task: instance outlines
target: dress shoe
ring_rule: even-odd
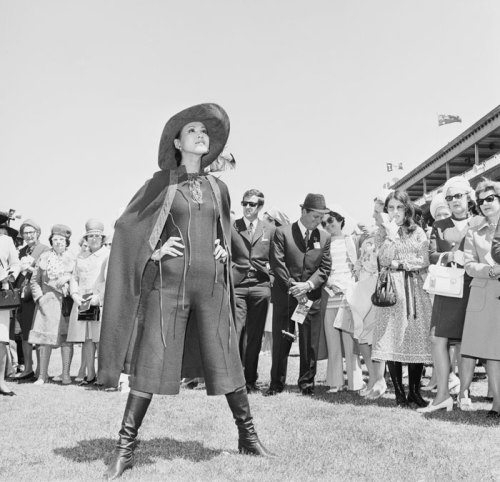
[[[0,389],[0,395],[3,396],[13,396],[16,394],[12,391],[4,391]]]
[[[282,392],[282,390],[275,389],[270,387],[269,389],[264,392],[263,393],[264,396],[274,396]]]
[[[307,387],[301,390],[302,395],[307,396],[314,396],[314,388],[312,387]]]
[[[18,381],[23,380],[27,380],[33,378],[34,378],[35,375],[33,371],[26,373],[22,375],[19,375],[14,378],[14,380]]]
[[[252,383],[250,384],[246,384],[247,392],[250,393],[260,392],[261,391],[260,387],[255,384],[257,383]]]
[[[375,384],[371,390],[366,394],[366,399],[374,400],[380,398],[387,390],[387,385],[385,381],[385,380],[381,383],[375,383]]]
[[[430,404],[428,406],[419,408],[418,407],[417,412],[422,413],[429,413],[443,409],[444,409],[448,412],[453,410],[453,398],[449,397],[442,402],[436,405]]]
[[[490,410],[487,414],[486,417],[489,418],[494,418],[492,419],[500,418],[500,412],[498,412],[494,410]]]
[[[62,382],[63,378],[63,376],[61,373],[60,375],[54,376],[52,379],[53,382]]]
[[[474,411],[473,405],[471,400],[469,397],[459,398],[461,397],[457,398],[457,402],[458,408],[462,411]]]
[[[89,381],[87,377],[85,377],[83,381],[82,381],[77,385],[81,386],[85,386],[93,384],[96,382],[96,378],[95,376],[91,379]]]

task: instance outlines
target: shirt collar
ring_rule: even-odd
[[[249,230],[250,221],[245,217],[243,217],[244,222],[247,230]],[[253,226],[253,229],[255,229],[258,221],[258,218],[252,222]]]
[[[300,218],[297,222],[297,223],[302,235],[302,237],[305,237],[306,233],[306,232],[308,229],[301,223]],[[309,230],[310,234],[312,230]]]

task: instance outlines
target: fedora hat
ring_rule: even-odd
[[[210,147],[209,152],[202,157],[201,164],[202,169],[208,166],[216,159],[223,150],[228,138],[230,129],[230,124],[228,116],[224,109],[218,105],[213,103],[205,103],[190,107],[176,114],[168,120],[163,130],[160,142],[159,151],[158,164],[161,170],[175,169],[178,166],[175,154],[174,140],[185,125],[190,122],[201,122],[205,125],[210,141]]]
[[[306,197],[304,203],[299,206],[303,209],[307,209],[316,211],[324,214],[329,213],[330,210],[326,207],[324,195],[320,194],[316,194],[310,193]]]

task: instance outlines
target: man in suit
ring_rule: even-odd
[[[239,341],[240,351],[248,392],[258,391],[257,380],[257,370],[267,312],[271,295],[270,288],[269,257],[270,242],[274,233],[274,229],[266,227],[258,217],[264,203],[264,194],[260,191],[253,188],[244,193],[242,202],[243,210],[243,218],[238,219],[233,223],[231,240],[232,250],[232,267],[235,290],[236,314],[236,328]]]
[[[299,325],[300,369],[298,383],[299,388],[304,395],[313,395],[321,327],[321,290],[331,271],[330,234],[317,228],[324,214],[330,212],[325,204],[324,196],[320,194],[308,194],[303,204],[300,219],[291,225],[277,228],[274,236],[270,254],[270,263],[274,278],[272,290],[273,314],[273,347],[271,377],[271,384],[265,395],[275,395],[283,391],[286,380],[287,360],[293,339],[286,332],[293,334],[295,330],[295,322],[290,319],[299,302],[303,304],[308,300],[313,302],[303,323]]]

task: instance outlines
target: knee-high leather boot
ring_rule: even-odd
[[[413,402],[419,407],[426,407],[429,403],[423,399],[420,392],[420,388],[421,378],[423,370],[423,364],[419,363],[408,364],[409,386],[408,402]]]
[[[406,397],[403,383],[402,378],[402,363],[400,362],[388,361],[386,364],[388,368],[394,387],[396,400],[396,405],[403,407],[407,407],[408,403]]]
[[[263,446],[258,437],[254,427],[253,420],[251,416],[246,387],[243,387],[231,393],[226,394],[226,398],[236,423],[239,435],[238,446],[239,453],[269,457],[276,457]]]
[[[116,447],[113,458],[103,478],[112,480],[120,477],[125,470],[133,466],[134,457],[133,456],[136,445],[136,437],[152,398],[146,398],[130,393],[128,398]]]

